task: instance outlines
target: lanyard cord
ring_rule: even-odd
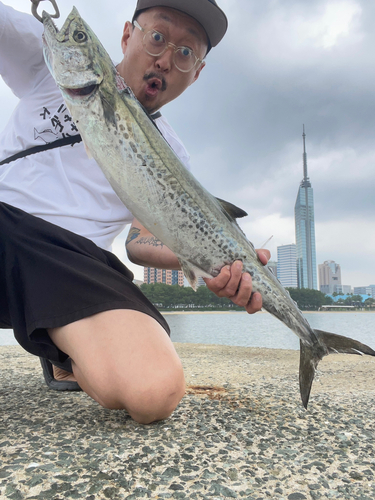
[[[82,137],[78,134],[79,135],[69,136],[65,137],[44,145],[36,146],[20,152],[16,154],[1,161],[0,165],[3,165],[24,157],[43,151],[67,145],[72,145],[82,141]]]

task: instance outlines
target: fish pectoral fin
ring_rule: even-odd
[[[107,92],[103,90],[105,89],[101,89],[100,94],[101,101],[102,105],[103,115],[105,120],[107,124],[116,128],[117,130],[117,124],[115,108],[113,100],[113,96],[112,96]]]
[[[197,276],[195,271],[193,267],[187,262],[179,259],[180,265],[184,275],[195,292],[197,289],[198,276]]]
[[[219,202],[226,213],[230,215],[233,219],[240,218],[244,217],[248,215],[247,212],[231,203],[221,199],[220,198],[216,198]]]
[[[197,290],[198,286],[198,277],[200,276],[210,278],[212,278],[212,276],[193,265],[189,262],[181,259],[179,259],[179,261],[181,268],[186,278],[193,289],[195,291]]]

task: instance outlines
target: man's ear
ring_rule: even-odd
[[[198,69],[196,71],[193,79],[190,85],[194,83],[198,78],[200,74],[204,67],[205,67],[206,63],[203,61],[200,65]]]
[[[123,34],[121,40],[121,45],[123,54],[125,53],[128,43],[130,37],[134,28],[133,27],[132,23],[129,21],[128,20],[125,24],[123,31]]]

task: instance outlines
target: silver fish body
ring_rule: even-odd
[[[163,138],[129,88],[121,80],[110,58],[93,32],[74,8],[59,32],[48,14],[43,12],[45,60],[62,93],[87,149],[99,165],[120,199],[141,223],[175,253],[188,280],[195,288],[198,276],[211,277],[217,276],[223,266],[241,259],[245,270],[252,276],[253,290],[261,293],[264,308],[288,326],[300,339],[301,354],[300,361],[300,387],[303,404],[307,406],[316,366],[323,357],[331,352],[364,353],[375,356],[375,351],[360,342],[341,336],[312,329],[288,293],[269,269],[261,264],[253,247],[234,219],[243,216],[244,212],[232,205],[214,197],[188,172]]]

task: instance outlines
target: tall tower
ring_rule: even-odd
[[[308,175],[307,168],[307,160],[305,140],[306,135],[304,125],[303,127],[303,179],[300,185],[295,205],[295,221],[296,243],[297,272],[298,284],[299,288],[317,289],[316,255],[315,238],[314,210],[313,191]]]

